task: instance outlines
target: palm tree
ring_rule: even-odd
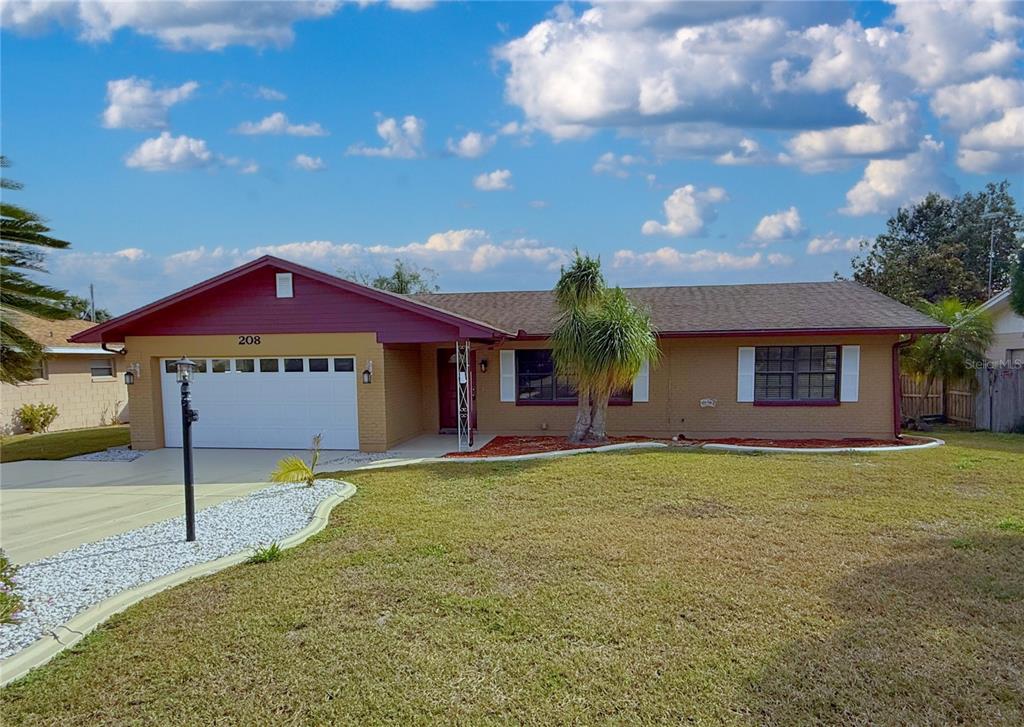
[[[609,400],[614,392],[628,387],[640,370],[645,360],[655,361],[659,354],[656,337],[652,330],[649,315],[635,307],[620,288],[607,289],[600,268],[600,261],[577,252],[569,268],[564,269],[555,290],[555,298],[560,312],[550,340],[557,373],[571,378],[576,386],[578,400],[576,421],[569,438],[573,442],[591,441],[598,442],[607,441],[606,423]]]
[[[308,465],[302,458],[294,456],[288,456],[281,459],[270,476],[271,482],[284,483],[304,483],[311,488],[316,480],[315,469],[319,463],[322,434],[318,434],[313,437],[310,453],[310,461]]]
[[[45,272],[43,248],[59,249],[68,247],[69,243],[46,235],[50,230],[39,216],[34,213],[5,201],[0,203],[0,382],[15,383],[31,378],[34,364],[43,356],[43,348],[18,327],[17,318],[20,313],[48,319],[60,319],[70,317],[63,305],[65,292],[33,281],[27,274]],[[17,191],[22,185],[6,177],[0,177],[0,189]],[[0,168],[7,168],[9,163],[6,157],[0,156]]]
[[[925,397],[929,394],[936,380],[951,381],[972,373],[974,363],[985,361],[985,353],[993,338],[993,325],[990,315],[976,306],[969,306],[955,298],[946,298],[936,303],[922,302],[918,308],[932,318],[948,326],[949,330],[945,333],[925,335],[910,345],[902,359],[902,367],[905,372],[925,381]],[[942,413],[945,417],[945,397],[942,397]]]

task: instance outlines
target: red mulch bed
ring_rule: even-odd
[[[443,455],[447,458],[466,458],[521,455],[564,450],[587,449],[595,447],[628,442],[657,441],[647,437],[635,436],[609,437],[609,442],[603,444],[586,443],[576,444],[569,443],[565,436],[497,436],[484,446],[478,450],[470,452],[453,452]]]
[[[727,438],[704,440],[706,443],[725,444],[746,446],[792,448],[821,448],[854,447],[908,446],[926,443],[926,440],[910,437],[905,437],[901,439],[873,439],[851,438],[838,440],[832,439],[763,439],[741,438]]]

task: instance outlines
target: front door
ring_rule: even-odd
[[[458,431],[458,410],[455,353],[454,349],[438,349],[437,354],[438,387],[439,399],[439,432],[444,433],[453,433]],[[477,426],[475,373],[476,361],[476,351],[470,351],[470,391],[472,399],[471,406],[471,425],[474,430]]]

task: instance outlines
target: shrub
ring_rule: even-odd
[[[253,555],[248,558],[246,564],[254,564],[271,562],[276,561],[282,558],[284,554],[278,543],[274,542],[267,546],[261,547],[255,549]]]
[[[22,601],[15,589],[15,582],[14,577],[18,568],[11,562],[2,549],[0,549],[0,624],[10,624],[17,623],[17,616],[22,606]]]
[[[302,458],[291,456],[282,458],[270,476],[271,482],[286,483],[302,482],[311,487],[315,480],[315,469],[320,458],[321,433],[313,436],[310,454],[310,461],[309,465]]]
[[[29,433],[39,433],[47,431],[49,427],[60,414],[56,405],[39,403],[40,404],[23,404],[16,412],[17,419],[23,428]]]

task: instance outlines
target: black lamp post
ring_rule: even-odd
[[[198,412],[191,408],[190,380],[196,369],[196,364],[185,356],[175,362],[177,379],[181,386],[181,400],[183,435],[182,440],[183,448],[186,531],[186,541],[191,542],[195,541],[195,516],[193,466],[191,432],[192,424],[198,420]]]

